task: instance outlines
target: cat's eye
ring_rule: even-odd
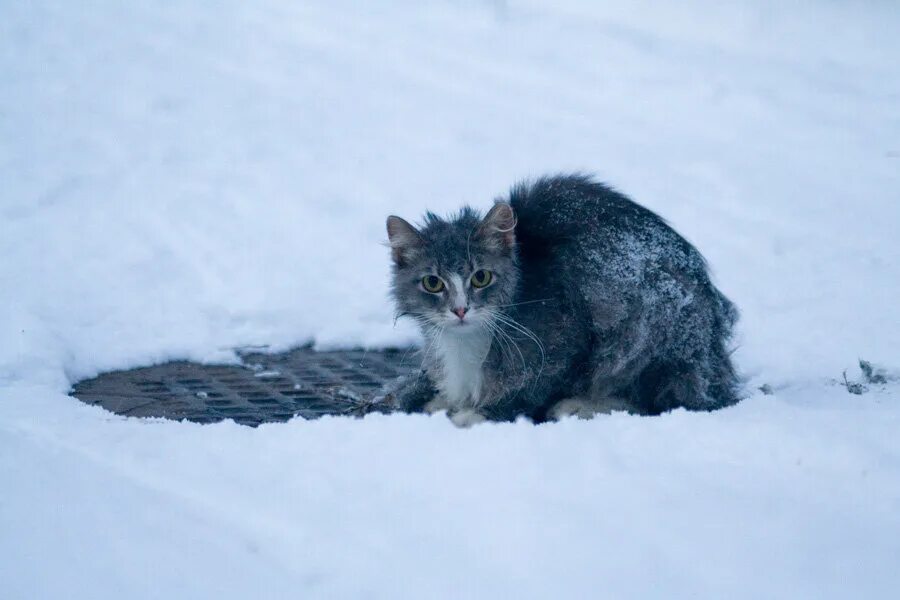
[[[471,278],[471,283],[473,287],[477,288],[481,288],[485,287],[491,283],[493,277],[491,271],[482,269],[475,271]]]
[[[428,275],[423,278],[421,282],[423,287],[427,292],[432,293],[437,293],[441,292],[444,288],[444,282],[438,277],[434,275]]]

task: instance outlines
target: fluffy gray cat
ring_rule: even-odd
[[[483,420],[513,420],[522,414],[537,422],[573,414],[583,416],[619,409],[641,414],[656,414],[678,407],[708,411],[737,402],[738,381],[726,346],[738,312],[710,280],[705,261],[698,251],[659,217],[615,191],[582,175],[548,177],[512,188],[508,200],[498,200],[484,218],[468,206],[447,221],[429,212],[420,229],[393,215],[386,221],[393,262],[392,293],[400,315],[416,319],[425,337],[421,372],[403,381],[390,395],[399,408],[409,412],[446,410],[457,424],[466,425]]]

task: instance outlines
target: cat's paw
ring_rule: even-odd
[[[633,411],[634,407],[624,400],[612,397],[587,398],[581,397],[572,397],[559,402],[548,411],[548,418],[557,421],[567,417],[576,417],[580,419],[588,420],[599,414],[609,414],[620,411],[629,412]]]
[[[450,419],[457,427],[464,428],[468,428],[474,425],[482,423],[487,420],[485,416],[474,410],[466,409],[456,411],[450,415]]]
[[[437,396],[423,406],[422,411],[430,415],[449,410],[450,406],[441,396]]]
[[[560,420],[564,418],[574,416],[580,419],[588,420],[603,410],[596,403],[582,398],[570,398],[561,401],[552,407],[548,413],[549,418],[556,421]]]

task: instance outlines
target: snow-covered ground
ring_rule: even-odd
[[[900,584],[900,382],[871,385],[867,394],[851,395],[836,380],[859,377],[859,357],[900,373],[900,14],[893,2],[549,2],[250,3],[60,2],[0,2],[0,598],[320,597],[324,598],[601,597],[888,598]],[[411,326],[392,323],[383,222],[391,212],[415,219],[426,207],[444,213],[466,202],[483,207],[518,178],[571,169],[593,172],[669,219],[707,255],[720,286],[743,310],[735,358],[748,380],[747,401],[711,415],[677,412],[653,419],[618,415],[534,427],[524,422],[459,430],[439,416],[376,416],[246,427],[120,418],[65,396],[72,382],[108,370],[180,358],[233,361],[232,347],[262,343],[277,351],[312,339],[321,347],[400,344],[417,339]]]

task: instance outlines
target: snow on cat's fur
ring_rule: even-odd
[[[711,282],[701,254],[655,214],[605,186],[582,176],[557,176],[514,187],[508,201],[498,201],[484,218],[468,206],[447,221],[429,212],[419,229],[398,217],[389,217],[387,224],[394,265],[392,288],[399,314],[417,319],[426,338],[421,373],[393,393],[400,407],[409,411],[447,407],[451,414],[473,414],[496,420],[511,420],[522,414],[538,421],[566,414],[584,415],[618,408],[651,415],[674,408],[713,409],[736,402],[737,381],[726,346],[737,312]]]

